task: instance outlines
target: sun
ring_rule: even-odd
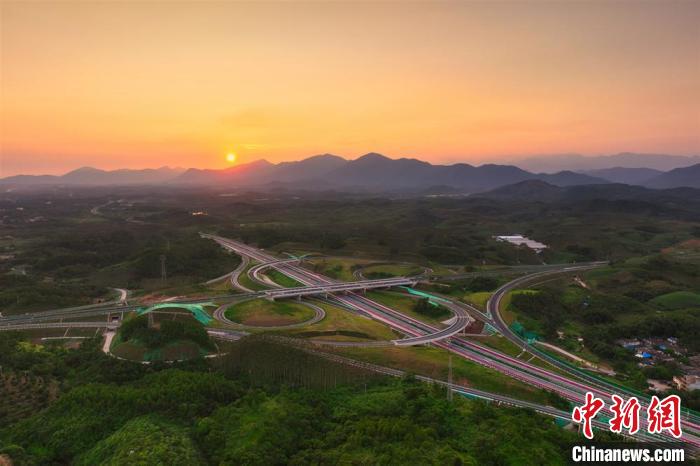
[[[237,157],[235,153],[228,153],[226,156],[226,160],[230,163],[234,163],[236,161]]]

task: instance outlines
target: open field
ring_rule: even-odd
[[[479,309],[485,312],[487,300],[491,297],[492,293],[490,292],[476,292],[472,293],[464,294],[463,301],[473,305]]]
[[[297,337],[343,341],[368,341],[375,340],[379,341],[397,339],[398,335],[385,325],[368,318],[330,304],[317,302],[326,312],[326,317],[316,324],[306,327],[284,332]]]
[[[444,308],[442,313],[436,317],[428,316],[415,311],[414,307],[418,299],[410,296],[404,293],[389,291],[368,291],[366,296],[380,303],[397,310],[416,319],[438,327],[444,327],[443,321],[451,317],[452,313]]]
[[[298,287],[303,285],[294,279],[274,269],[269,269],[264,272],[269,278],[276,283],[282,286],[287,288],[292,287]]]
[[[279,326],[299,323],[311,319],[314,315],[314,311],[310,308],[302,304],[288,300],[280,301],[270,301],[262,299],[255,299],[234,304],[227,309],[225,313],[226,317],[233,321],[244,325],[257,326]]]

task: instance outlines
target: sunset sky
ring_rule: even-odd
[[[239,163],[264,158],[274,162],[329,152],[350,158],[375,150],[392,157],[409,156],[440,163],[504,160],[523,155],[565,153],[601,154],[627,151],[700,155],[700,2],[696,1],[562,2],[363,3],[103,2],[0,2],[0,177],[20,173],[60,173],[84,165],[106,168],[176,166],[227,167],[226,154],[236,152]]]

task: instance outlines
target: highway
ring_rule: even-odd
[[[195,304],[207,301],[222,301],[245,298],[264,298],[271,299],[333,294],[331,293],[377,288],[385,288],[413,283],[412,279],[399,279],[367,280],[359,282],[354,282],[332,285],[320,286],[316,283],[294,288],[283,288],[272,290],[255,291],[247,293],[205,296],[189,299],[183,299],[167,301],[171,304]],[[126,312],[135,310],[145,306],[143,305],[116,305],[107,303],[93,305],[58,309],[0,317],[0,325],[8,325],[12,323],[46,321],[51,320],[77,318]]]
[[[310,271],[292,262],[282,261],[265,252],[239,242],[211,235],[201,235],[214,240],[227,249],[262,264],[276,262],[273,268],[304,285],[299,287],[270,289],[258,292],[174,301],[170,303],[197,303],[207,300],[267,298],[314,295],[327,297],[329,301],[384,323],[408,338],[392,342],[397,345],[429,343],[528,384],[553,392],[577,404],[581,402],[586,391],[592,391],[610,403],[610,394],[621,392],[620,388],[591,377],[585,373],[543,353],[542,359],[576,377],[571,378],[475,343],[456,335],[469,321],[466,305],[447,300],[443,303],[455,313],[454,323],[447,328],[436,328],[355,292],[375,285],[380,287],[395,286],[408,280],[412,284],[416,279],[406,278],[352,282],[339,282]],[[4,329],[15,329],[22,325],[31,328],[64,328],[71,325],[80,326],[81,322],[50,323],[42,324],[42,321],[73,318],[123,312],[141,307],[128,305],[112,306],[107,307],[89,306],[47,311],[39,313],[11,316],[0,319],[0,326]],[[508,291],[545,275],[583,270],[598,265],[594,264],[581,264],[576,266],[565,266],[555,270],[548,270],[517,279],[496,291],[487,306],[486,318],[508,338],[518,339],[518,346],[524,347],[533,354],[537,351],[509,330],[501,318],[499,310],[500,301]],[[695,418],[683,422],[685,435],[683,440],[696,446],[700,446],[699,427]],[[108,327],[106,322],[83,322],[93,327]],[[668,440],[667,436],[656,436],[657,439]]]
[[[329,283],[314,285],[310,285],[299,287],[273,289],[262,292],[264,297],[271,300],[285,298],[316,295],[320,295],[327,296],[332,294],[353,291],[365,291],[369,289],[384,288],[388,288],[398,286],[415,286],[416,280],[409,278],[400,277],[395,278],[368,280],[338,283]]]
[[[42,329],[65,328],[106,328],[113,329],[118,327],[120,323],[103,321],[101,322],[69,322],[47,323],[29,323],[6,325],[0,326],[0,331],[12,331],[27,330]]]
[[[527,351],[552,365],[581,380],[586,382],[586,386],[597,395],[609,399],[612,393],[623,394],[630,396],[636,396],[647,405],[649,401],[649,396],[623,386],[606,381],[557,358],[529,343],[514,332],[510,328],[504,320],[500,312],[501,302],[504,296],[511,291],[544,277],[559,274],[588,270],[608,264],[604,262],[597,262],[565,267],[560,269],[534,273],[517,279],[507,283],[495,291],[487,303],[487,312],[492,319],[492,323],[503,335],[521,348]],[[689,416],[686,424],[695,432],[700,433],[700,419],[694,414]]]
[[[282,263],[275,266],[278,271],[285,274],[313,290],[324,290],[320,294],[334,302],[355,310],[384,323],[410,337],[407,345],[424,344],[444,339],[461,331],[471,320],[467,312],[455,304],[453,311],[457,317],[447,329],[439,329],[431,328],[428,332],[421,328],[422,322],[399,313],[352,291],[356,289],[362,290],[368,289],[367,284],[377,288],[393,286],[398,286],[415,283],[415,279],[409,278],[397,278],[377,280],[365,280],[357,282],[339,282],[307,270],[299,266],[288,263]],[[274,257],[260,250],[239,242],[213,235],[202,234],[203,237],[214,240],[224,247],[262,263],[280,262]],[[280,297],[296,296],[300,295],[289,290],[300,290],[304,287],[298,288],[283,288],[267,291],[267,293]],[[397,324],[396,317],[407,320],[408,326]],[[348,292],[344,295],[330,295],[339,291]],[[403,345],[402,340],[397,340],[393,343]]]
[[[251,280],[255,281],[264,285],[279,288],[276,283],[267,277],[261,274],[265,269],[272,268],[277,269],[276,265],[282,265],[280,264],[299,262],[299,259],[295,258],[290,259],[286,259],[269,262],[262,263],[257,265],[253,267],[248,271],[248,275]]]
[[[453,321],[447,328],[433,332],[427,335],[422,335],[393,341],[396,346],[410,346],[430,343],[452,337],[460,332],[473,321],[467,311],[461,306],[453,302],[444,302],[442,305],[452,311],[454,315]]]
[[[589,384],[585,384],[540,367],[459,337],[455,337],[448,340],[434,341],[435,345],[536,387],[551,391],[577,404],[583,400],[584,394],[592,388]],[[349,307],[360,311],[390,326],[411,338],[437,332],[438,329],[404,315],[399,312],[354,293],[334,296],[333,299]],[[285,265],[280,267],[280,271],[300,282],[308,285],[334,283],[330,279],[296,266]],[[206,235],[223,246],[236,251],[240,254],[248,255],[261,262],[275,260],[270,255],[247,245],[224,238]],[[700,447],[700,438],[694,433],[699,432],[697,423],[685,421],[684,426],[686,433],[684,441]],[[609,407],[611,393],[616,392],[598,390],[596,395],[604,397]],[[581,266],[564,266],[565,271],[577,270],[583,267],[591,267],[591,263]],[[671,440],[666,436],[658,436],[658,440]]]
[[[426,383],[444,386],[454,392],[466,397],[475,398],[508,406],[528,409],[558,419],[571,422],[571,413],[549,406],[517,399],[494,393],[463,386],[458,384],[450,384],[445,381],[419,375],[414,375],[415,378]],[[393,377],[403,378],[408,374],[401,370],[382,366],[308,348],[304,343],[299,340],[280,336],[268,336],[268,338],[294,345],[307,352],[332,361]],[[595,428],[606,431],[608,430],[607,420],[597,418],[592,421]],[[641,431],[638,437],[629,437],[637,439],[641,438],[648,441],[659,440]]]

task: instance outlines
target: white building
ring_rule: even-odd
[[[495,240],[507,242],[512,244],[518,246],[524,245],[538,253],[547,248],[545,244],[532,240],[522,235],[516,234],[512,235],[507,235],[495,236]]]

